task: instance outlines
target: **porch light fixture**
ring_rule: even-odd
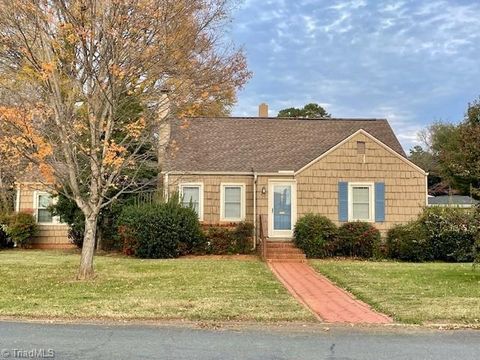
[[[266,193],[266,187],[262,187],[261,191],[262,195],[265,195]]]

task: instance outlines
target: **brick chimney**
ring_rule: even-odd
[[[259,106],[259,111],[258,116],[261,117],[266,117],[270,116],[268,114],[269,111],[268,108],[268,104],[264,103],[261,103]]]

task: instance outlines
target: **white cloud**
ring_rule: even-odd
[[[270,1],[261,2],[248,0],[239,22],[232,25],[240,42],[245,44],[254,78],[239,95],[239,103],[233,114],[240,115],[256,115],[259,102],[269,102],[272,116],[280,109],[292,106],[301,106],[309,102],[323,103],[334,116],[347,117],[387,117],[406,149],[416,142],[416,133],[424,127],[426,122],[439,118],[461,119],[466,103],[478,95],[480,46],[480,2],[476,0],[388,0],[382,1],[348,0],[332,1],[328,0]]]
[[[367,6],[367,2],[364,0],[351,0],[349,1],[337,1],[335,4],[328,7],[329,9],[333,9],[339,11],[349,9],[355,10],[356,9]]]

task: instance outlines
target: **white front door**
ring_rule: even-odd
[[[276,237],[291,238],[293,235],[293,230],[296,219],[296,187],[294,181],[279,181],[276,180],[269,183],[269,223],[269,237]]]

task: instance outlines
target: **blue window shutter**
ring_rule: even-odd
[[[338,212],[339,220],[340,222],[344,222],[348,221],[348,182],[339,182],[338,185]]]
[[[384,222],[385,220],[385,184],[382,182],[378,182],[376,183],[375,184],[375,222]]]

